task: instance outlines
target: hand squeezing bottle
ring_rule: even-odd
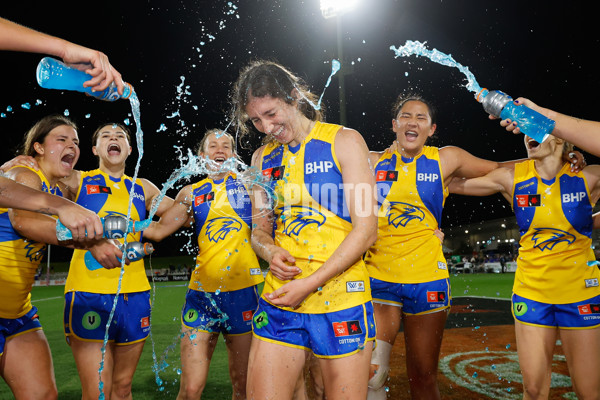
[[[526,106],[514,104],[512,97],[498,90],[490,91],[484,88],[479,93],[476,98],[483,106],[486,112],[502,119],[509,119],[516,123],[522,133],[530,137],[539,143],[541,143],[550,135],[553,130],[555,125],[555,121],[550,119]]]

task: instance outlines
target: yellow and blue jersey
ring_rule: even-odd
[[[352,230],[352,223],[344,195],[343,182],[340,165],[335,153],[334,145],[335,137],[342,126],[317,122],[314,127],[302,143],[295,147],[274,143],[267,144],[263,152],[260,168],[273,194],[274,229],[274,240],[276,245],[285,249],[296,259],[296,264],[302,271],[295,279],[304,278],[312,274],[326,261]],[[295,309],[285,308],[289,310],[302,313],[320,313],[337,311],[363,304],[371,300],[368,276],[363,260],[359,260],[350,267],[324,284],[317,292],[311,294]],[[286,283],[269,272],[265,280],[264,293],[270,293]]]
[[[15,319],[24,315],[32,308],[30,295],[38,267],[45,253],[46,244],[34,242],[20,235],[13,227],[10,221],[8,209],[0,207],[0,318]],[[52,188],[43,173],[27,167],[18,167],[29,169],[38,175],[42,183],[42,191],[61,196],[63,192],[56,186]]]
[[[129,205],[129,197],[132,186],[132,179],[125,175],[119,178],[114,178],[98,169],[81,173],[79,187],[75,201],[80,205],[97,213],[99,217],[114,215],[127,216]],[[107,294],[113,294],[117,292],[120,274],[120,268],[110,269],[100,268],[98,263],[91,262],[93,258],[90,252],[86,250],[76,249],[71,260],[70,268],[65,287],[65,293],[73,291]],[[138,261],[134,261],[124,267],[125,271],[122,278],[120,293],[129,293],[150,290],[143,259]],[[140,179],[135,184],[130,218],[136,222],[146,218],[145,192]],[[127,242],[141,241],[141,233],[130,233],[127,238]]]
[[[197,291],[214,292],[219,291],[226,292],[244,289],[262,283],[263,277],[256,255],[252,249],[250,240],[251,236],[252,212],[251,202],[246,187],[236,179],[235,174],[228,174],[224,179],[216,180],[209,178],[204,179],[192,185],[192,205],[194,216],[194,224],[199,250],[196,260],[196,265],[191,277],[189,288]]]
[[[448,192],[444,185],[444,179],[440,165],[439,148],[424,146],[422,153],[414,158],[407,158],[396,152],[383,154],[375,168],[379,210],[378,217],[378,233],[377,240],[364,257],[370,277],[383,281],[398,283],[423,283],[448,278],[447,266],[440,241],[434,234],[434,230],[440,226],[443,208]]]
[[[593,205],[590,199],[590,192],[585,178],[582,172],[575,173],[570,171],[570,165],[566,162],[555,178],[548,180],[543,179],[537,174],[533,159],[515,165],[513,192],[513,207],[521,233],[519,254],[513,292],[518,295],[535,301],[556,304],[572,303],[591,298],[600,294],[599,280],[600,270],[596,267],[594,253],[591,247]]]

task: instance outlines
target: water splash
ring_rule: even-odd
[[[321,109],[321,105],[322,99],[326,89],[330,85],[332,77],[340,70],[341,66],[341,62],[333,58],[332,63],[332,70],[327,80],[324,88],[322,93],[316,106],[314,104],[315,109],[319,110]]]
[[[426,57],[434,62],[445,66],[454,67],[464,74],[467,80],[465,87],[476,95],[480,92],[482,88],[468,68],[455,61],[450,54],[446,54],[434,48],[433,50],[428,49],[425,45],[428,42],[423,42],[407,40],[406,43],[398,48],[392,45],[390,48],[395,54],[395,58],[402,57],[407,57],[413,55]]]
[[[142,157],[144,153],[143,148],[143,133],[141,129],[141,120],[140,103],[136,93],[133,89],[129,99],[136,125],[136,141],[138,153],[138,157],[132,180],[133,183],[130,190],[127,216],[127,220],[130,219],[133,200],[133,195],[135,188]],[[101,348],[101,360],[98,372],[99,378],[99,385],[100,393],[99,400],[104,400],[105,398],[102,388],[103,387],[102,372],[104,368],[104,364],[106,352],[106,346],[108,341],[110,325],[112,322],[120,293],[121,290],[122,280],[125,270],[126,253],[123,253],[120,272],[117,289],[114,299],[113,304],[105,329],[103,344]],[[127,236],[129,232],[129,227],[125,230],[124,241],[124,246],[127,247]]]
[[[297,88],[299,93],[305,101],[306,100],[315,110],[319,110],[321,109],[321,105],[322,99],[326,89],[330,85],[332,77],[340,70],[341,66],[340,62],[338,60],[334,59],[332,61],[332,71],[327,80],[324,88],[320,97],[319,98],[317,105],[301,93],[303,92]]]
[[[152,219],[166,193],[169,189],[173,188],[176,183],[182,180],[189,180],[192,176],[207,175],[217,175],[232,172],[236,173],[238,181],[249,186],[258,185],[268,189],[261,172],[256,169],[247,165],[237,158],[233,157],[220,164],[205,157],[197,156],[192,153],[191,149],[187,149],[187,156],[180,155],[180,167],[173,171],[170,176],[164,184],[159,194],[153,202],[147,219],[144,223],[148,220]]]

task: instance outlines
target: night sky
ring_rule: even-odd
[[[380,151],[392,142],[390,107],[398,94],[407,91],[419,92],[438,106],[438,130],[431,143],[438,146],[456,145],[482,158],[505,160],[526,157],[522,137],[509,134],[487,115],[464,86],[466,80],[458,70],[441,66],[423,58],[395,58],[389,46],[400,46],[408,40],[427,41],[428,46],[450,54],[460,63],[469,67],[482,87],[501,90],[515,97],[525,96],[544,106],[585,119],[599,119],[597,90],[600,86],[597,63],[599,44],[597,16],[579,2],[555,2],[435,0],[404,1],[362,0],[359,9],[342,17],[344,62],[353,72],[346,76],[347,125],[361,132],[371,149]],[[249,60],[264,58],[280,62],[305,79],[312,91],[320,95],[331,70],[331,60],[337,57],[336,20],[322,18],[318,0],[277,0],[197,1],[170,0],[166,1],[103,1],[101,10],[93,10],[88,2],[4,2],[0,16],[106,53],[127,82],[133,85],[140,100],[144,148],[140,174],[160,187],[178,165],[176,147],[194,147],[206,129],[227,126],[228,92],[239,71]],[[90,134],[103,122],[129,120],[134,131],[129,101],[105,103],[79,93],[42,89],[35,82],[35,69],[42,55],[2,52],[0,58],[3,83],[0,92],[0,128],[5,142],[0,151],[2,161],[11,158],[28,128],[46,114],[66,112],[78,123],[82,152],[77,168],[84,170],[97,167],[91,152]],[[482,199],[451,196],[446,203],[443,225],[447,227],[513,215],[507,203],[498,196]],[[339,122],[338,78],[334,77],[324,96],[327,122]],[[134,151],[126,172],[132,175],[138,153]],[[252,149],[239,149],[244,160],[249,163]],[[163,255],[171,251],[179,246],[161,246]],[[589,164],[598,160],[585,154]],[[167,193],[174,197],[179,186]],[[246,144],[255,149],[256,140]],[[178,94],[178,87],[190,93]],[[20,106],[29,102],[30,110]]]

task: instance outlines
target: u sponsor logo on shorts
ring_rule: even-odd
[[[97,312],[93,311],[88,311],[83,315],[82,320],[82,325],[85,329],[89,330],[93,330],[99,327],[101,323],[101,319],[99,314]]]
[[[521,316],[525,314],[528,310],[527,304],[524,302],[516,302],[518,303],[514,303],[514,314],[517,316]]]
[[[184,318],[185,322],[191,323],[196,321],[198,318],[199,313],[198,312],[196,309],[190,309],[185,313]]]
[[[268,325],[268,317],[265,311],[263,311],[255,316],[254,317],[254,323],[256,326],[259,329],[267,325]]]

